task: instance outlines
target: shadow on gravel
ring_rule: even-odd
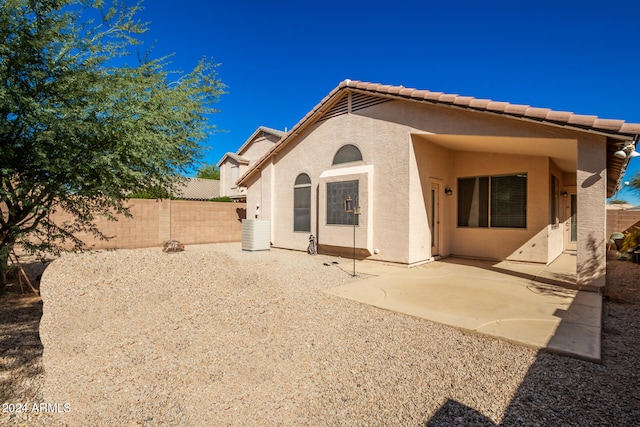
[[[43,347],[39,335],[39,325],[42,314],[42,302],[39,297],[32,295],[6,295],[0,297],[0,374],[0,402],[12,402],[26,398],[33,398],[40,386],[37,382],[42,370],[41,360],[43,352]]]
[[[640,332],[640,306],[606,302],[604,308],[603,354],[602,365],[543,352],[539,353],[512,401],[500,424],[496,424],[474,409],[455,401],[447,401],[425,425],[431,427],[470,425],[477,426],[571,425],[580,425],[584,420],[591,419],[593,425],[634,425],[640,417]],[[621,324],[621,319],[635,319],[629,324]]]
[[[640,417],[640,294],[637,290],[640,273],[640,265],[611,263],[611,268],[633,269],[632,273],[616,283],[616,272],[612,271],[604,295],[602,329],[602,360],[601,364],[566,357],[541,351],[522,382],[504,415],[501,423],[496,424],[475,409],[456,401],[448,400],[424,425],[432,427],[471,425],[475,426],[584,425],[587,419],[591,425],[636,425]],[[610,292],[615,298],[607,298]]]
[[[479,412],[468,406],[453,400],[448,400],[428,422],[425,426],[432,427],[439,427],[455,425],[463,426],[476,426],[480,427],[489,426],[495,426],[496,424]]]

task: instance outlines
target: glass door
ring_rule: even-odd
[[[570,206],[568,206],[570,213],[570,215],[566,223],[565,250],[575,251],[577,248],[577,228],[578,224],[577,209],[577,194],[569,194],[569,200]]]
[[[429,217],[430,221],[431,241],[431,256],[439,255],[440,253],[439,245],[440,233],[440,187],[439,183],[431,182],[430,201],[430,213]]]

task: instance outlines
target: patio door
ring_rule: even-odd
[[[431,181],[430,197],[429,224],[431,233],[431,256],[440,255],[440,237],[441,233],[440,224],[440,201],[441,187],[439,182]]]
[[[578,224],[577,211],[577,196],[574,192],[574,194],[569,194],[569,206],[566,207],[569,209],[569,217],[565,223],[565,250],[571,251],[575,251],[577,248],[577,228]]]

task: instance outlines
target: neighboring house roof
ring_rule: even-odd
[[[208,200],[220,196],[220,181],[216,180],[199,178],[188,178],[183,184],[178,184],[173,193],[175,197],[190,200]]]
[[[621,146],[621,141],[635,142],[640,134],[640,124],[626,123],[622,120],[601,119],[592,115],[583,115],[566,112],[495,101],[439,92],[357,81],[352,81],[347,79],[336,87],[283,137],[239,179],[238,185],[246,185],[247,179],[257,172],[266,161],[290,141],[306,126],[319,119],[339,114],[339,110],[344,109],[340,102],[333,102],[339,99],[345,90],[379,97],[383,103],[385,99],[401,99],[493,114],[555,126],[608,136],[607,145],[608,194],[612,194],[618,189],[629,159],[619,159],[613,155]],[[367,100],[362,108],[371,105],[375,105],[375,101]]]
[[[247,159],[235,153],[229,152],[227,152],[218,163],[217,166],[220,167],[227,159],[231,159],[233,160],[239,164],[248,165],[249,163],[249,159]]]
[[[282,138],[286,133],[281,131],[263,126],[259,126],[254,132],[241,146],[235,153],[227,152],[216,165],[219,167],[229,158],[235,161],[240,164],[247,165],[250,163],[250,160],[240,155],[254,142],[256,138],[264,133],[270,134],[275,136],[278,138]]]
[[[255,139],[263,133],[267,133],[275,136],[281,139],[285,134],[285,132],[263,126],[260,126],[242,145],[236,152],[239,155],[241,155]]]

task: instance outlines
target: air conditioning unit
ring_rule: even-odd
[[[242,250],[252,251],[270,250],[270,221],[266,220],[248,219],[242,220]]]

